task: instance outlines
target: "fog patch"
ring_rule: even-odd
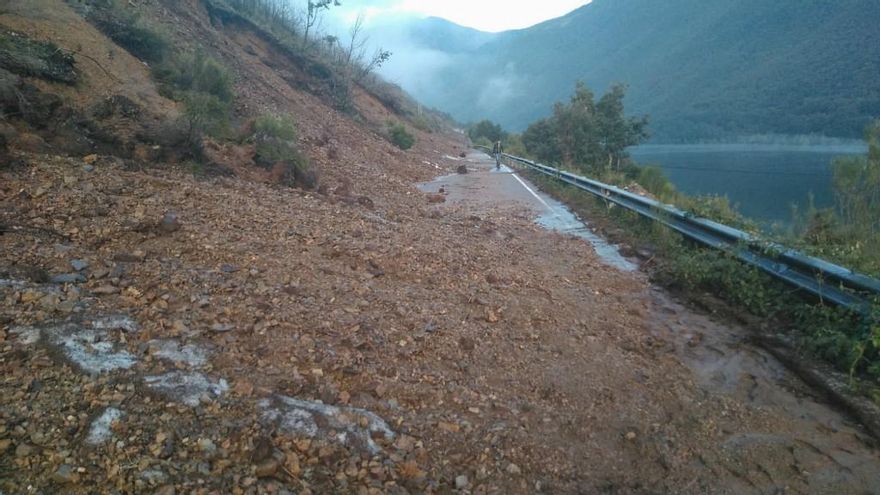
[[[522,92],[518,89],[520,86],[521,77],[517,75],[514,64],[508,63],[500,74],[489,77],[485,82],[479,94],[477,102],[478,106],[484,109],[491,110],[504,106],[522,96]]]

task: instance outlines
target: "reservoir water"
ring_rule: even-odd
[[[831,164],[839,156],[866,154],[866,147],[862,145],[817,146],[761,145],[643,145],[629,150],[632,157],[642,165],[659,165],[679,191],[692,195],[708,194],[726,196],[741,213],[763,224],[784,226],[792,222],[792,208],[795,204],[802,211],[809,207],[811,198],[813,206],[820,208],[831,206],[833,202]]]

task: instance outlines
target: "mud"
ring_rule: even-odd
[[[876,493],[880,488],[880,477],[874,441],[861,425],[799,379],[771,354],[749,343],[749,330],[687,306],[657,287],[648,287],[633,304],[637,305],[636,313],[644,313],[647,324],[644,329],[664,353],[669,354],[685,366],[705,393],[731,399],[752,409],[769,412],[793,428],[785,431],[757,430],[726,435],[720,445],[723,451],[737,453],[730,458],[702,459],[707,465],[718,461],[723,467],[716,488],[724,493],[772,493],[791,482],[786,480],[793,476],[809,488],[807,493]],[[468,159],[472,174],[445,176],[419,186],[423,191],[436,192],[442,187],[450,203],[461,203],[482,212],[512,204],[530,208],[538,223],[546,228],[585,238],[604,262],[623,271],[637,269],[636,261],[623,258],[614,246],[601,239],[563,205],[540,192],[522,177],[515,182],[507,179],[516,172],[504,166],[498,172],[489,158],[473,153]],[[754,459],[749,459],[748,452],[754,453]]]

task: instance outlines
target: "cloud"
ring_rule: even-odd
[[[488,110],[493,110],[498,108],[521,96],[521,92],[518,88],[521,77],[517,75],[514,64],[508,63],[502,74],[490,77],[486,81],[477,99],[477,103],[480,108]]]

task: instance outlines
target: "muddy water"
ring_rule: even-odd
[[[652,287],[645,292],[641,301],[632,301],[646,311],[647,331],[666,346],[693,374],[695,380],[707,393],[724,395],[757,410],[768,410],[790,428],[776,428],[728,435],[721,447],[737,453],[731,459],[753,458],[753,462],[715,460],[729,472],[719,482],[724,493],[787,493],[790,485],[797,486],[790,491],[804,493],[880,493],[880,458],[872,440],[858,424],[824,400],[821,395],[807,386],[768,353],[747,343],[748,330],[687,307],[663,291]],[[483,155],[468,156],[469,174],[443,177],[420,186],[423,191],[436,192],[442,187],[448,202],[469,204],[479,211],[510,204],[521,204],[535,211],[537,222],[547,228],[579,236],[590,242],[604,262],[625,271],[638,269],[636,265],[622,257],[615,247],[594,234],[587,225],[560,203],[546,196],[508,169],[494,170],[494,164]]]

